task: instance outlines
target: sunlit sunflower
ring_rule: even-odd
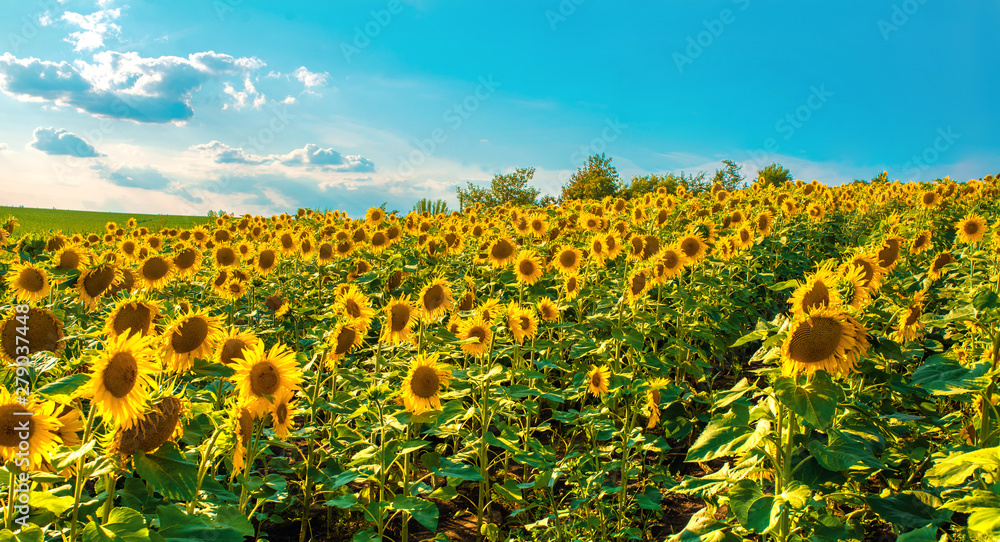
[[[840,299],[836,287],[837,274],[828,269],[822,269],[807,277],[804,284],[795,289],[788,302],[791,306],[791,310],[794,318],[801,318],[811,310],[817,308],[824,308],[839,305]]]
[[[917,337],[924,328],[924,324],[918,320],[922,315],[925,292],[922,291],[915,294],[908,307],[900,314],[897,328],[890,338],[900,343],[904,343]]]
[[[810,374],[822,369],[828,373],[846,375],[853,371],[858,359],[865,354],[869,345],[866,331],[860,323],[849,315],[835,308],[825,308],[812,311],[806,317],[794,321],[788,333],[782,348],[782,371],[787,376],[803,373]]]
[[[78,409],[68,406],[63,408],[61,412],[58,412],[57,417],[59,424],[57,435],[64,446],[71,447],[81,444],[80,433],[84,431],[84,426],[83,415]]]
[[[200,250],[193,247],[183,245],[173,246],[173,256],[171,261],[174,269],[177,276],[182,278],[194,276],[201,267],[202,254]]]
[[[468,355],[477,356],[487,353],[491,345],[493,334],[489,321],[483,318],[481,314],[464,321],[459,326],[458,339],[463,340],[476,339],[476,341],[469,342],[461,345],[462,351]]]
[[[517,245],[513,240],[507,237],[502,237],[495,240],[489,247],[488,258],[494,267],[502,267],[515,258],[517,251]]]
[[[254,428],[254,416],[247,408],[237,405],[231,412],[232,416],[233,432],[235,435],[235,444],[233,454],[233,469],[236,474],[244,469],[247,451],[250,446]]]
[[[167,327],[162,336],[163,360],[164,366],[175,372],[183,372],[189,370],[193,365],[195,359],[205,357],[212,353],[222,336],[221,324],[219,317],[211,316],[204,310],[195,312],[189,309],[185,314],[177,316]]]
[[[12,462],[23,471],[37,471],[56,449],[60,422],[53,414],[53,403],[40,403],[29,396],[26,404],[21,402],[22,396],[15,397],[8,393],[5,387],[0,387],[0,453],[1,463]],[[22,448],[26,439],[27,450]],[[27,432],[23,429],[27,424]]]
[[[153,378],[160,370],[156,351],[153,346],[153,337],[123,334],[107,340],[91,362],[91,379],[80,389],[83,395],[92,398],[98,413],[108,421],[121,428],[127,429],[135,425],[142,416],[150,397],[150,387],[154,384]]]
[[[629,275],[625,291],[625,300],[631,305],[633,305],[642,299],[652,286],[653,282],[650,275],[650,270],[647,268],[636,268]]]
[[[91,256],[87,250],[73,245],[63,245],[55,254],[52,259],[57,269],[68,270],[77,269],[84,265],[89,265]]]
[[[240,260],[240,258],[236,250],[231,246],[223,244],[215,247],[213,254],[213,262],[216,267],[222,268],[231,267],[238,264]]]
[[[12,364],[16,362],[18,357],[44,351],[48,351],[57,355],[61,354],[65,347],[63,329],[63,324],[51,310],[34,307],[29,308],[25,313],[17,312],[13,306],[0,322],[0,361]]]
[[[7,273],[7,286],[14,291],[16,299],[24,303],[35,302],[49,295],[50,285],[48,274],[42,267],[26,262],[22,262],[12,265]]]
[[[653,428],[659,423],[660,417],[660,407],[662,391],[669,386],[671,380],[664,378],[657,378],[649,383],[650,387],[646,394],[646,400],[644,406],[648,419],[647,428]]]
[[[606,259],[609,260],[615,260],[621,253],[623,248],[618,237],[611,233],[604,237],[604,243],[607,252]]]
[[[173,264],[171,260],[163,256],[157,255],[152,255],[143,260],[139,266],[138,273],[138,277],[143,286],[151,290],[159,289],[168,283],[173,269]]]
[[[245,352],[256,347],[260,340],[256,335],[250,332],[241,332],[237,328],[233,327],[222,337],[216,350],[215,358],[217,362],[227,365],[231,364],[236,358],[242,358]]]
[[[523,250],[516,256],[514,267],[517,281],[529,285],[534,284],[542,275],[542,270],[541,259],[535,251],[531,250]]]
[[[366,334],[370,326],[375,312],[371,305],[370,299],[355,284],[351,284],[339,294],[335,302],[340,311],[349,318],[349,322],[353,328],[357,330],[362,335]]]
[[[679,276],[682,272],[687,262],[687,258],[681,250],[674,248],[667,248],[662,251],[658,260],[658,264],[662,266],[662,270],[657,269],[657,282],[664,283],[668,279]]]
[[[437,278],[422,289],[419,295],[419,300],[422,318],[428,321],[433,321],[452,308],[454,301],[450,290],[444,278]]]
[[[588,392],[595,396],[601,396],[609,393],[609,385],[611,374],[609,369],[606,365],[602,366],[591,365],[591,370],[587,373]]]
[[[836,278],[836,291],[838,296],[845,306],[850,306],[859,311],[862,306],[866,305],[871,298],[871,295],[868,289],[864,287],[864,278],[865,272],[863,267],[857,266],[842,266]]]
[[[393,344],[401,343],[408,340],[415,318],[416,309],[408,297],[404,297],[392,298],[386,306],[385,311],[387,320],[383,327],[383,338]]]
[[[530,340],[537,334],[538,328],[538,322],[532,310],[528,307],[523,307],[512,301],[507,307],[506,313],[507,321],[507,325],[513,337],[519,344],[523,344],[525,340]]]
[[[292,390],[285,388],[281,388],[274,396],[275,401],[270,412],[271,422],[271,426],[276,436],[282,440],[287,440],[294,421],[294,417],[299,413],[296,407],[297,403],[294,399],[295,394]]]
[[[574,274],[579,267],[582,259],[581,251],[571,246],[563,246],[557,250],[552,260],[551,265],[565,275]]]
[[[483,301],[477,309],[477,314],[482,317],[485,322],[492,323],[500,317],[503,311],[499,299],[491,298]]]
[[[690,232],[679,240],[678,245],[681,251],[684,255],[688,263],[693,264],[701,260],[706,255],[707,246],[700,236]]]
[[[110,336],[117,336],[130,330],[129,334],[138,333],[145,336],[155,332],[153,326],[155,322],[161,315],[161,305],[154,301],[148,300],[143,297],[131,297],[118,301],[105,321],[104,333]]]
[[[921,195],[921,205],[926,209],[931,209],[939,205],[941,201],[941,197],[936,190],[928,190]]]
[[[969,213],[955,225],[958,240],[963,243],[977,243],[983,239],[986,233],[986,220],[976,213]]]
[[[151,453],[182,431],[179,422],[183,409],[181,400],[175,397],[166,397],[153,407],[152,411],[146,414],[134,425],[127,429],[121,428],[117,431],[112,447],[112,451],[128,456],[137,451]]]
[[[443,369],[438,365],[439,355],[435,354],[418,354],[413,360],[401,386],[400,392],[406,409],[418,415],[429,410],[441,410],[440,396],[441,386],[447,387],[451,377],[451,371]]]
[[[536,305],[539,314],[544,321],[551,322],[557,321],[560,316],[560,312],[558,308],[551,299],[544,297],[538,300]]]
[[[910,254],[919,254],[931,248],[932,248],[932,235],[930,230],[925,230],[916,236],[912,242],[910,248]]]
[[[266,354],[263,343],[259,343],[252,349],[244,350],[244,357],[234,359],[235,374],[230,377],[236,388],[240,404],[245,407],[256,417],[262,416],[273,407],[268,397],[275,397],[283,388],[293,392],[299,389],[302,379],[301,370],[297,362],[295,352],[282,344],[275,344]]]
[[[893,236],[886,239],[876,255],[876,260],[879,265],[888,272],[892,271],[900,261],[901,248],[904,238],[897,236]]]
[[[260,247],[254,261],[254,269],[261,275],[265,276],[267,275],[276,268],[279,260],[277,251],[269,247]]]
[[[583,286],[583,279],[578,275],[574,274],[565,277],[563,287],[564,296],[566,300],[572,300],[578,296]]]
[[[846,262],[842,267],[852,266],[859,267],[863,270],[862,281],[861,285],[873,294],[881,288],[882,281],[885,271],[873,258],[867,255],[858,255]]]
[[[326,361],[329,368],[334,368],[340,360],[350,352],[355,346],[361,346],[364,336],[353,324],[341,324],[334,328],[327,338],[328,350],[326,357]]]
[[[956,261],[953,255],[949,252],[942,252],[936,256],[930,267],[929,274],[932,279],[937,279],[947,273],[946,266],[955,262]]]
[[[83,270],[76,283],[76,287],[81,303],[89,310],[93,310],[98,304],[101,297],[109,294],[109,290],[115,285],[120,283],[123,279],[123,273],[112,263],[102,263],[94,267]]]

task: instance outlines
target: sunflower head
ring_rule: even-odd
[[[153,384],[153,378],[160,370],[157,352],[154,348],[153,337],[144,337],[138,334],[129,335],[123,334],[107,340],[91,362],[92,369],[91,378],[82,389],[83,394],[92,398],[99,414],[120,428],[129,429],[140,420],[150,397],[150,389]]]
[[[419,299],[423,317],[429,321],[435,320],[441,315],[452,307],[454,300],[446,281],[442,278],[437,278],[430,283],[420,292]]]
[[[21,401],[21,397],[13,397],[4,387],[0,387],[0,459],[4,463],[11,460],[25,471],[38,470],[57,448],[60,422],[54,415],[54,403],[39,403],[31,397],[25,405]],[[25,441],[28,448],[23,448]]]
[[[552,300],[546,297],[542,297],[537,303],[538,312],[542,319],[548,322],[553,322],[558,320],[560,316],[560,312],[558,308]]]
[[[439,354],[418,354],[412,361],[401,387],[401,394],[405,408],[415,414],[420,414],[428,410],[441,410],[440,396],[441,386],[448,386],[451,376],[451,371],[438,367]]]
[[[222,336],[221,324],[218,317],[211,316],[205,311],[194,312],[190,310],[184,314],[177,317],[168,326],[163,336],[163,346],[164,364],[176,372],[182,372],[191,368],[196,358],[204,357],[214,350],[217,343]]]
[[[261,342],[252,349],[244,350],[243,358],[236,358],[234,368],[236,372],[231,378],[236,386],[240,404],[246,407],[255,417],[259,417],[272,408],[271,398],[275,397],[283,388],[293,392],[299,389],[302,379],[301,371],[296,359],[295,352],[280,344],[275,345],[267,352]]]
[[[832,374],[848,374],[853,371],[857,360],[865,354],[869,345],[866,331],[859,322],[849,315],[835,308],[825,308],[811,311],[805,317],[795,321],[789,331],[782,348],[783,373],[787,376],[804,373],[809,374],[822,370]]]
[[[16,299],[25,303],[36,302],[50,294],[50,283],[48,273],[42,268],[32,263],[22,262],[12,266],[7,273],[7,283],[9,288],[14,291]]]
[[[588,392],[595,396],[603,396],[609,392],[609,384],[611,375],[608,366],[601,366],[591,365],[591,369],[587,375]]]
[[[967,243],[977,243],[983,239],[986,233],[986,220],[976,213],[969,213],[960,221],[955,226],[957,233],[957,237],[960,242]]]
[[[255,348],[261,340],[255,334],[248,332],[241,332],[235,328],[230,328],[228,332],[221,340],[217,349],[216,356],[218,362],[225,365],[230,365],[237,359],[242,359],[247,350]]]
[[[58,355],[62,353],[65,347],[63,329],[63,322],[58,319],[51,310],[31,306],[26,313],[18,313],[15,308],[11,308],[0,322],[0,360],[11,364],[15,363],[18,357],[25,355],[25,346],[28,354],[45,351]]]
[[[146,336],[155,331],[153,327],[156,321],[161,315],[161,307],[158,303],[138,297],[132,297],[119,301],[109,315],[105,323],[104,332],[111,336],[136,333]]]
[[[492,342],[493,334],[489,320],[487,320],[480,315],[466,320],[460,324],[458,338],[464,341],[470,341],[461,345],[462,351],[468,355],[477,356],[485,354],[489,351]]]
[[[540,258],[536,252],[532,250],[525,250],[518,254],[515,260],[515,275],[518,281],[525,284],[533,284],[538,281],[542,274],[542,267]]]
[[[385,338],[391,343],[400,343],[406,341],[408,338],[414,322],[416,310],[411,301],[408,297],[398,297],[390,300],[385,309],[387,321],[383,327]]]

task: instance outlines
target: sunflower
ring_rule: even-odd
[[[566,300],[572,300],[579,294],[583,284],[583,279],[578,275],[574,274],[566,277],[564,281],[563,289]]]
[[[337,298],[336,304],[340,309],[349,319],[350,325],[362,335],[366,334],[375,312],[371,307],[370,299],[354,284],[350,284],[347,288],[340,293]]]
[[[419,300],[422,311],[422,317],[428,321],[432,321],[438,318],[443,313],[452,308],[454,300],[446,281],[442,278],[437,278],[421,290],[419,296]]]
[[[933,247],[931,242],[932,235],[930,230],[925,230],[915,237],[911,244],[910,251],[911,254],[919,254]]]
[[[652,286],[652,282],[650,279],[650,273],[648,268],[636,268],[628,278],[625,294],[625,299],[630,305],[634,305],[638,301],[649,291]]]
[[[697,234],[692,232],[680,239],[678,245],[687,262],[693,264],[701,260],[706,255],[707,246],[701,237]]]
[[[256,347],[260,340],[256,335],[250,332],[242,332],[233,326],[220,341],[216,353],[215,358],[217,362],[226,365],[232,364],[235,359],[242,358],[246,350]]]
[[[90,260],[90,252],[72,245],[63,245],[55,254],[52,260],[58,269],[67,270],[77,269],[82,265],[87,265]]]
[[[622,246],[617,237],[614,234],[610,233],[604,238],[604,245],[606,248],[607,253],[606,258],[608,260],[615,260],[622,251]]]
[[[236,250],[232,247],[228,245],[219,245],[215,247],[213,254],[213,261],[216,267],[223,268],[231,267],[239,263],[240,259]]]
[[[965,243],[977,243],[983,239],[986,233],[986,222],[981,216],[976,213],[969,213],[960,221],[955,226],[957,233],[958,241]]]
[[[940,204],[941,200],[941,196],[934,190],[928,190],[921,195],[921,205],[926,209],[930,209],[935,207]]]
[[[250,446],[254,427],[254,417],[248,409],[244,407],[238,406],[232,410],[233,433],[235,434],[236,440],[233,455],[233,469],[234,473],[240,472],[245,466],[245,461],[248,447]]]
[[[558,308],[551,299],[544,297],[538,301],[536,305],[538,312],[542,319],[548,322],[553,322],[558,320],[560,316],[560,312]]]
[[[17,312],[16,308],[12,307],[0,322],[0,361],[12,364],[21,356],[43,351],[48,351],[58,356],[65,348],[63,329],[63,324],[51,310],[34,307],[29,308],[26,312]]]
[[[580,265],[582,258],[581,252],[576,248],[569,246],[562,246],[557,252],[551,263],[551,265],[565,275],[574,274]]]
[[[849,315],[835,308],[829,307],[811,311],[806,317],[796,320],[789,331],[782,348],[783,373],[787,376],[803,373],[811,374],[819,370],[823,370],[829,373],[846,375],[852,372],[858,359],[865,354],[869,345],[866,331],[860,323]]]
[[[645,410],[648,410],[648,420],[647,429],[652,428],[658,424],[660,419],[660,407],[662,392],[670,383],[670,380],[665,378],[657,378],[650,382],[650,387],[646,394]]]
[[[53,403],[39,403],[30,397],[25,405],[22,397],[13,397],[4,387],[0,387],[0,456],[3,464],[10,460],[23,471],[37,470],[56,448],[60,423],[52,411]],[[27,432],[27,451],[22,448]]]
[[[75,408],[66,406],[63,410],[62,413],[58,415],[59,427],[57,431],[60,440],[64,446],[70,447],[79,445],[81,441],[79,434],[84,431],[84,423],[82,413]]]
[[[804,284],[795,289],[788,302],[791,306],[792,313],[795,318],[803,317],[811,310],[815,308],[823,308],[839,305],[840,299],[835,284],[837,275],[828,269],[822,269],[806,279]]]
[[[129,334],[138,333],[144,336],[155,332],[153,326],[155,322],[161,315],[161,305],[157,302],[135,297],[131,297],[118,302],[107,317],[104,328],[104,333],[114,337],[129,332]]]
[[[370,225],[374,226],[378,226],[385,218],[385,211],[378,207],[372,207],[367,210],[366,215],[366,220]]]
[[[929,274],[932,279],[937,279],[947,273],[946,266],[955,262],[956,261],[950,252],[943,252],[936,256],[930,268]]]
[[[260,275],[265,276],[267,275],[276,268],[278,261],[278,252],[272,248],[268,247],[264,247],[259,249],[258,253],[254,259],[254,268]]]
[[[438,364],[439,354],[418,354],[413,360],[401,386],[400,392],[406,409],[411,412],[418,415],[430,410],[441,410],[440,391],[442,386],[448,386],[452,374],[450,370],[442,369]]]
[[[201,266],[202,255],[201,251],[193,247],[182,245],[174,247],[172,262],[176,275],[180,277],[190,277],[197,273]]]
[[[900,256],[901,243],[906,240],[898,236],[894,236],[886,239],[877,254],[877,263],[888,272],[891,272],[899,262]]]
[[[97,305],[101,297],[109,295],[112,287],[122,282],[123,276],[121,270],[111,263],[101,263],[95,267],[86,269],[82,271],[76,282],[76,287],[81,303],[89,310],[93,310]]]
[[[507,237],[502,237],[495,240],[489,247],[488,258],[494,267],[502,267],[512,260],[515,256],[517,251],[517,246],[514,241]]]
[[[210,315],[205,311],[195,312],[189,309],[186,313],[177,317],[168,326],[163,335],[163,364],[175,372],[184,372],[191,368],[195,359],[207,356],[215,347],[222,335],[219,318]]]
[[[153,338],[139,335],[127,335],[123,334],[107,340],[92,362],[91,378],[81,389],[81,394],[92,398],[98,413],[121,428],[128,429],[139,421],[150,398],[150,387],[154,384],[153,378],[160,370],[156,352],[153,347]]]
[[[679,276],[682,272],[687,262],[687,258],[681,250],[674,248],[666,248],[661,253],[658,261],[658,265],[662,266],[662,271],[657,268],[657,281],[663,284],[668,279]],[[662,282],[660,278],[662,275]]]
[[[609,383],[611,375],[609,369],[606,365],[602,366],[591,365],[591,370],[587,373],[588,392],[596,396],[606,395],[609,391]]]
[[[872,293],[877,292],[880,288],[883,275],[885,271],[872,257],[865,255],[858,255],[851,260],[844,264],[844,267],[850,266],[859,267],[863,270],[861,285],[867,290]]]
[[[36,302],[50,294],[50,282],[47,272],[39,266],[26,262],[22,262],[12,265],[7,273],[7,286],[13,290],[17,299],[23,303]]]
[[[163,256],[158,255],[154,255],[146,258],[140,265],[138,271],[140,282],[147,288],[151,290],[156,290],[167,284],[173,271],[173,264],[171,260]]]
[[[897,329],[891,336],[892,339],[900,343],[904,343],[918,336],[920,331],[924,329],[924,324],[918,320],[922,315],[925,292],[918,292],[914,297],[904,312],[900,315]]]
[[[515,260],[515,274],[518,282],[530,285],[538,281],[542,274],[542,268],[541,261],[537,253],[532,250],[524,250],[519,253]]]
[[[863,286],[864,272],[864,268],[857,266],[844,266],[840,270],[836,277],[836,287],[837,295],[846,306],[850,306],[859,311],[871,298],[870,292]]]
[[[383,338],[387,340],[392,344],[401,343],[407,340],[411,331],[415,318],[414,314],[416,310],[411,301],[408,297],[404,297],[392,298],[385,309],[387,321],[383,328]]]
[[[295,393],[288,389],[282,388],[274,397],[275,401],[270,412],[271,420],[271,426],[275,434],[279,439],[284,440],[288,438],[295,416],[299,414],[298,410],[296,409],[297,401],[293,401]]]
[[[535,336],[538,330],[538,323],[536,318],[531,309],[527,307],[523,307],[512,301],[508,306],[506,311],[507,319],[507,325],[513,337],[519,344],[523,344],[526,339],[529,340]]]
[[[353,324],[342,324],[337,326],[329,336],[327,340],[329,349],[326,359],[329,369],[335,367],[338,361],[344,357],[352,349],[356,346],[360,346],[363,342],[364,334],[355,328]]]
[[[627,253],[626,259],[631,262],[641,261],[644,250],[644,239],[640,236],[634,235],[627,239],[626,247]]]
[[[485,322],[492,323],[502,314],[502,308],[498,299],[493,298],[483,301],[477,309],[477,314],[481,316]]]
[[[471,339],[478,339],[474,342],[469,342],[461,345],[462,351],[469,355],[476,356],[484,354],[488,351],[491,345],[493,335],[489,321],[479,315],[463,321],[459,327],[458,338],[463,341]]]
[[[239,403],[247,408],[255,417],[259,417],[273,408],[269,397],[276,397],[281,390],[295,391],[299,389],[302,380],[301,371],[297,363],[295,352],[281,344],[275,344],[266,354],[263,343],[258,343],[255,347],[244,351],[244,357],[234,359],[235,374],[230,378],[235,385],[239,398]]]
[[[138,450],[150,454],[181,431],[179,422],[183,409],[181,400],[175,397],[166,397],[161,402],[154,406],[152,411],[146,414],[134,425],[127,429],[122,428],[117,431],[111,450],[127,457]]]

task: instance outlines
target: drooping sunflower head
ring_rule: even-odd
[[[327,342],[328,352],[326,358],[328,367],[332,369],[346,355],[355,347],[361,345],[364,337],[362,333],[351,324],[342,324],[337,326],[327,338]]]
[[[268,296],[265,300],[265,307],[273,312],[276,319],[279,319],[285,316],[290,310],[290,306],[282,296],[278,294]]]
[[[261,340],[253,333],[240,331],[233,326],[220,341],[216,353],[216,361],[222,364],[227,365],[234,363],[234,360],[242,358],[247,350],[255,348]]]
[[[601,366],[591,365],[591,369],[587,375],[588,392],[593,395],[598,397],[608,393],[611,374],[608,366]]]
[[[462,322],[459,328],[458,336],[460,340],[466,341],[474,338],[474,340],[461,345],[462,351],[469,355],[476,356],[484,354],[488,352],[491,345],[493,334],[489,321],[482,317],[482,315],[478,315]]]
[[[528,307],[522,307],[513,300],[507,307],[506,313],[507,319],[507,325],[513,338],[520,344],[533,338],[537,332],[538,328],[538,322],[532,310]]]
[[[931,248],[932,246],[932,235],[930,230],[925,230],[915,237],[911,244],[910,251],[911,254],[919,254]]]
[[[572,300],[578,296],[583,286],[583,279],[577,274],[567,275],[564,281],[563,287],[565,299],[568,300]]]
[[[953,255],[949,252],[943,252],[936,256],[932,263],[929,274],[932,279],[937,279],[947,273],[946,266],[955,262],[956,261]]]
[[[846,375],[853,371],[857,360],[866,353],[868,346],[866,331],[859,322],[849,315],[835,308],[825,308],[812,311],[805,317],[795,321],[789,331],[782,348],[783,373],[787,376],[804,373],[811,374],[819,370],[823,370],[829,373]]]
[[[422,317],[429,321],[435,320],[451,308],[454,302],[450,289],[445,279],[441,278],[437,278],[427,285],[420,293],[419,298],[422,311]]]
[[[863,272],[861,279],[862,286],[872,293],[877,292],[880,288],[883,275],[885,271],[872,257],[865,255],[858,255],[853,258],[843,265],[848,266],[852,266],[861,268]]]
[[[542,267],[540,258],[536,252],[532,250],[525,250],[518,254],[515,260],[515,274],[517,281],[526,284],[534,284],[542,275]]]
[[[897,236],[893,236],[886,239],[876,256],[878,265],[888,271],[890,271],[895,268],[899,261],[901,252],[900,251],[904,238]]]
[[[788,302],[795,317],[801,317],[814,309],[840,305],[840,299],[835,284],[837,277],[834,273],[826,269],[822,269],[807,278],[804,284],[796,289]]]
[[[26,262],[22,262],[11,266],[7,273],[7,286],[15,292],[15,297],[20,301],[25,303],[36,302],[44,297],[48,296],[51,288],[48,274],[42,267]]]
[[[176,372],[183,372],[189,370],[193,365],[195,359],[205,357],[214,351],[216,345],[222,336],[221,324],[218,317],[211,316],[204,310],[196,312],[189,310],[184,314],[180,315],[169,324],[163,335],[163,362],[167,367]]]
[[[429,410],[441,410],[440,396],[441,386],[447,387],[451,377],[451,371],[441,368],[438,363],[439,354],[418,354],[413,360],[401,386],[401,394],[405,408],[417,415]]]
[[[546,297],[544,297],[538,300],[536,305],[538,312],[542,319],[548,322],[553,322],[558,320],[560,316],[560,312],[558,308],[552,300]]]
[[[77,280],[76,286],[81,303],[90,310],[94,309],[98,304],[101,297],[109,295],[112,288],[123,281],[123,273],[114,263],[101,263],[95,267],[83,270]]]
[[[134,296],[118,301],[105,321],[104,332],[110,336],[114,336],[137,333],[144,336],[155,332],[154,326],[155,322],[161,315],[161,305],[157,302]]]
[[[293,424],[294,418],[298,414],[297,403],[294,399],[295,393],[291,390],[283,387],[275,396],[275,401],[270,412],[271,418],[271,425],[277,437],[282,440],[286,440],[288,437]]]
[[[283,388],[293,392],[299,389],[302,379],[301,370],[296,360],[295,352],[281,344],[276,344],[266,353],[263,343],[259,343],[252,349],[244,350],[244,357],[234,359],[235,374],[231,378],[236,387],[240,404],[244,406],[257,418],[273,408],[269,397],[274,398]]]
[[[634,304],[643,298],[652,286],[652,282],[650,278],[650,270],[647,268],[637,268],[630,274],[626,287],[625,298],[629,304]]]
[[[91,397],[97,410],[106,420],[123,429],[129,429],[140,420],[150,398],[150,388],[153,383],[153,378],[160,370],[152,337],[146,337],[136,334],[130,335],[122,334],[107,340],[91,361],[91,378],[82,389],[85,396]]]
[[[924,328],[924,324],[919,320],[923,313],[923,301],[926,293],[922,291],[914,295],[908,306],[902,311],[899,317],[899,322],[896,331],[892,334],[891,338],[897,342],[904,343],[917,337]]]
[[[134,425],[128,429],[120,428],[116,434],[112,447],[112,451],[128,456],[137,451],[152,453],[179,432],[179,423],[183,410],[182,401],[175,397],[166,397],[153,407],[152,411],[145,415]]]
[[[977,243],[983,239],[986,233],[986,223],[985,219],[976,213],[969,213],[955,225],[957,232],[957,237],[960,242],[967,243]]]
[[[384,337],[392,344],[400,343],[407,340],[411,331],[415,317],[416,310],[409,298],[405,296],[391,299],[385,308],[387,321],[383,328]]]
[[[47,351],[57,355],[61,354],[65,347],[63,329],[63,322],[58,319],[51,310],[31,306],[25,313],[17,312],[16,308],[11,308],[0,322],[0,361],[13,364],[19,356],[43,351]]]

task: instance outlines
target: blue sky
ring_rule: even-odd
[[[1000,48],[994,46],[1000,3],[927,0],[837,3],[745,0],[610,3],[587,0],[512,2],[268,2],[249,0],[150,1],[146,0],[37,0],[5,2],[0,30],[0,199],[4,204],[96,210],[201,214],[210,209],[270,214],[305,207],[345,209],[355,215],[386,200],[390,209],[408,210],[421,197],[454,199],[455,187],[519,167],[536,167],[535,185],[553,195],[590,153],[608,153],[624,178],[655,172],[714,170],[725,157],[740,162],[746,175],[776,160],[798,178],[835,184],[886,170],[894,180],[927,180],[947,175],[962,180],[1000,171],[1000,107],[994,97],[1000,87]]]

